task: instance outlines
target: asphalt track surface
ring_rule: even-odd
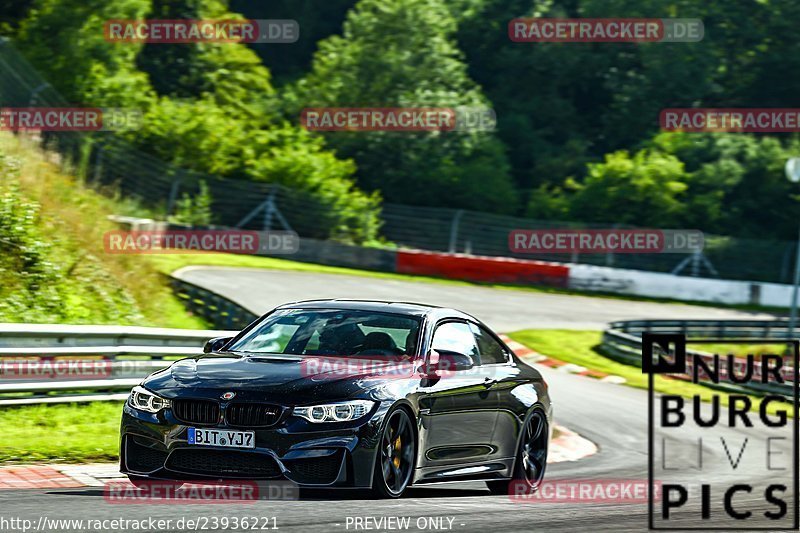
[[[633,319],[724,319],[764,317],[769,315],[693,305],[670,304],[514,290],[500,289],[476,285],[459,285],[343,275],[241,268],[185,267],[174,274],[180,278],[228,297],[257,314],[265,313],[276,306],[291,301],[320,298],[361,298],[394,301],[420,302],[459,309],[478,317],[496,330],[506,333],[527,328],[603,329],[609,321]]]
[[[371,500],[358,493],[306,493],[297,501],[262,501],[244,504],[117,505],[105,501],[102,488],[0,491],[0,518],[27,518],[37,524],[40,516],[65,519],[171,519],[207,517],[276,517],[278,531],[334,532],[339,531],[432,531],[416,519],[441,518],[446,531],[644,531],[648,528],[646,503],[514,502],[507,496],[491,496],[482,483],[471,482],[412,489],[402,500]],[[525,327],[595,327],[614,319],[653,317],[700,318],[742,316],[736,312],[706,308],[509,291],[485,288],[298,273],[219,269],[194,269],[181,273],[185,279],[218,291],[258,312],[289,300],[339,296],[423,301],[463,308],[504,332]],[[670,474],[681,481],[712,483],[712,522],[701,522],[697,489],[680,514],[683,528],[765,526],[762,513],[777,508],[764,500],[761,490],[767,482],[785,482],[790,488],[781,496],[789,503],[788,516],[793,518],[791,426],[768,431],[744,428],[699,430],[692,425],[667,433],[667,467],[682,466],[679,474],[663,472],[665,482]],[[551,480],[646,480],[648,471],[647,395],[645,391],[542,368],[553,397],[557,421],[598,444],[599,453],[577,462],[549,465],[547,478]],[[749,524],[721,521],[722,490],[739,481],[758,487],[751,495],[739,494],[733,499],[738,510],[750,510],[760,522]],[[354,527],[353,518],[377,520],[388,517],[411,517],[410,528],[401,529]],[[766,471],[765,436],[784,437],[772,443],[772,467],[787,467],[782,471]],[[686,470],[697,462],[698,437],[703,439],[703,470]],[[729,464],[736,460],[745,438],[749,439],[735,471]],[[786,520],[772,525],[772,530],[785,528]],[[174,526],[162,531],[188,531]],[[726,438],[727,452],[719,439]],[[656,439],[660,450],[662,432]]]

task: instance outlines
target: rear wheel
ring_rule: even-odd
[[[373,492],[376,496],[384,498],[400,498],[410,482],[413,472],[416,448],[415,434],[411,420],[407,412],[403,409],[396,409],[388,415],[381,437],[377,454],[375,472],[373,476]]]
[[[509,480],[499,480],[487,481],[487,486],[493,494],[531,494],[537,491],[543,480],[546,468],[549,434],[547,419],[543,411],[536,409],[530,416],[523,427],[520,442],[520,446],[515,460],[513,478]]]

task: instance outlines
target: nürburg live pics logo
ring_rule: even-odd
[[[684,334],[642,333],[642,369],[648,376],[649,529],[654,530],[704,530],[777,531],[798,529],[798,385],[795,373],[798,366],[798,341],[785,339],[687,339]],[[660,485],[660,498],[653,499],[653,488]]]

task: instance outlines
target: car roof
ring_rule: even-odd
[[[477,321],[477,319],[458,310],[420,303],[357,299],[316,299],[283,304],[277,309],[336,309],[359,310],[392,313],[423,317],[433,314],[437,319],[447,317],[465,318]]]

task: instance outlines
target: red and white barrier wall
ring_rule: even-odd
[[[396,272],[401,273],[483,282],[531,284],[543,284],[561,287],[568,287],[569,266],[560,264],[529,260],[506,258],[400,250],[396,255]]]
[[[291,259],[318,263],[479,282],[544,285],[590,291],[679,300],[731,304],[747,304],[786,308],[790,305],[792,286],[782,284],[687,277],[663,273],[613,268],[580,264],[568,264],[531,260],[407,250],[390,250],[359,247],[301,238],[300,250]]]
[[[361,247],[326,241],[302,238],[296,254],[281,257],[298,261],[338,266],[489,283],[503,283],[544,285],[590,291],[679,300],[731,304],[746,304],[776,307],[790,307],[792,287],[784,284],[685,277],[662,273],[577,264],[568,264],[531,260],[407,250],[396,250]],[[117,219],[125,225],[137,227],[135,219],[125,220]],[[148,225],[154,221],[146,220]]]
[[[792,286],[773,283],[697,278],[661,273],[578,264],[566,264],[506,258],[401,250],[396,252],[395,272],[481,282],[527,284],[537,284],[592,291],[688,301],[696,301],[729,304],[746,304],[779,307],[789,307],[791,300]]]

